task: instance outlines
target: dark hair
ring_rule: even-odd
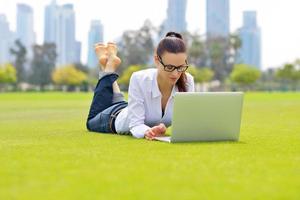
[[[167,52],[172,53],[186,53],[186,46],[182,36],[180,33],[172,32],[168,32],[164,38],[160,41],[156,50],[156,55],[162,57],[163,53]],[[184,71],[176,83],[177,86],[179,91],[181,92],[185,92],[187,91],[187,87],[186,84],[187,80],[185,72]]]

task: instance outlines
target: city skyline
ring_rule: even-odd
[[[258,24],[262,29],[262,45],[263,69],[270,67],[277,67],[287,62],[291,62],[299,56],[300,46],[298,48],[300,31],[296,26],[296,21],[298,13],[296,8],[299,3],[289,0],[283,1],[277,1],[272,3],[272,7],[265,2],[251,1],[243,1],[243,3],[236,0],[230,0],[230,32],[235,31],[242,26],[242,17],[243,11],[252,10],[257,11]],[[119,2],[117,7],[115,1],[101,2],[93,6],[76,0],[72,1],[61,0],[56,3],[60,5],[68,3],[74,4],[74,9],[76,13],[76,39],[83,43],[81,60],[85,63],[87,59],[87,44],[89,27],[91,20],[101,20],[104,27],[104,41],[114,40],[121,35],[124,30],[139,28],[143,23],[145,19],[150,19],[155,26],[159,26],[166,18],[167,8],[167,1],[142,1],[129,0],[125,2]],[[5,6],[1,6],[0,13],[5,14],[10,25],[10,30],[15,31],[16,16],[16,3],[26,3],[33,7],[34,23],[34,30],[37,35],[37,41],[40,45],[43,41],[43,26],[44,7],[52,1],[43,1],[33,2],[29,0],[13,0],[9,2],[5,2]],[[187,22],[188,30],[192,32],[197,31],[205,35],[205,1],[187,0]],[[121,16],[122,22],[116,15],[112,15],[108,10],[115,10]],[[134,8],[130,10],[133,6],[128,6],[134,4]],[[123,8],[123,13],[119,7]],[[123,16],[125,12],[129,14]],[[136,17],[136,15],[141,16],[143,17]]]

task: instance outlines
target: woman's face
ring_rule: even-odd
[[[166,52],[161,56],[161,60],[158,56],[155,56],[155,62],[158,69],[158,76],[168,83],[170,83],[170,85],[175,85],[178,80],[183,72],[178,72],[176,68],[173,72],[166,71],[164,66],[173,66],[177,67],[184,66],[186,65],[186,61],[187,57],[186,53],[172,53]]]

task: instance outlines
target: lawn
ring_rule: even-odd
[[[153,200],[164,199],[284,199],[300,199],[300,93],[246,93],[245,98],[242,119],[240,142],[213,142],[170,144],[159,142],[153,142],[126,136],[89,133],[84,126],[92,94],[78,93],[8,93],[0,95],[0,200],[21,199],[130,199],[149,199]]]

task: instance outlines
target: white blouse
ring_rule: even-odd
[[[162,117],[162,113],[161,100],[162,96],[160,91],[158,87],[157,78],[157,69],[155,68],[148,69],[139,71],[132,74],[130,81],[128,93],[128,106],[120,112],[115,121],[115,126],[117,133],[121,134],[125,134],[130,132],[134,137],[139,138],[143,138],[146,131],[152,127],[160,123],[164,123],[167,127],[171,125],[171,122],[173,110],[173,103],[175,94],[178,90],[177,86],[174,86],[171,94],[167,102],[164,114]],[[192,76],[188,73],[186,73],[187,77],[187,92],[194,92],[194,80]]]

